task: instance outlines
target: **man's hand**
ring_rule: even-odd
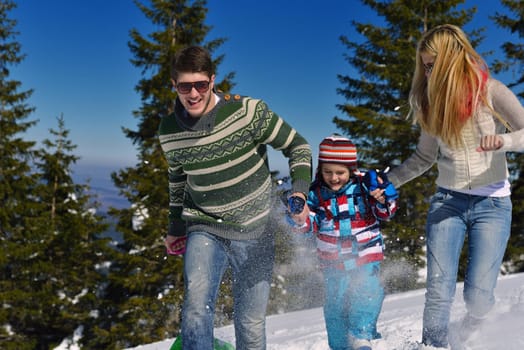
[[[187,236],[186,235],[182,236],[175,236],[167,235],[164,242],[167,250],[168,255],[182,255],[185,253],[186,247]]]

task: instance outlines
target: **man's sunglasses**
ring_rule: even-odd
[[[204,93],[208,91],[210,83],[210,81],[198,81],[194,82],[181,82],[177,84],[176,83],[176,88],[177,92],[182,94],[186,94],[190,93],[193,88],[193,87],[200,93]]]

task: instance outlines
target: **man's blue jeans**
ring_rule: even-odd
[[[436,347],[446,347],[448,343],[448,330],[451,306],[455,295],[459,260],[466,234],[468,238],[467,249],[468,257],[464,285],[464,298],[468,312],[472,317],[483,318],[489,312],[494,303],[494,290],[504,254],[510,234],[512,207],[510,197],[493,197],[475,196],[439,188],[432,198],[428,213],[426,229],[427,251],[427,289],[423,320],[423,333],[422,340],[424,344]]]
[[[234,303],[234,321],[236,340],[236,350],[266,349],[265,322],[265,315],[269,294],[274,262],[274,241],[272,235],[265,235],[257,240],[228,240],[203,232],[193,232],[188,235],[184,260],[184,276],[185,286],[184,303],[182,313],[182,341],[184,350],[211,350],[213,346],[213,332],[215,305],[222,277],[227,268],[231,267],[233,283],[232,287]]]

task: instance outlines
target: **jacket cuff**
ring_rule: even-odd
[[[293,182],[292,187],[292,193],[295,192],[299,192],[304,194],[307,199],[307,196],[309,191],[310,183],[302,180],[297,180]]]
[[[170,221],[168,228],[168,235],[173,236],[185,236],[187,232],[187,226],[185,221],[181,220]]]

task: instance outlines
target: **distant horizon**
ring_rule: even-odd
[[[97,196],[97,201],[102,205],[100,210],[105,213],[109,207],[114,207],[120,209],[127,207],[130,205],[127,199],[119,195],[118,189],[114,184],[111,178],[111,174],[127,167],[132,167],[136,166],[136,162],[133,164],[127,164],[124,162],[119,163],[95,162],[91,159],[86,161],[79,159],[72,167],[72,177],[76,184],[85,184],[89,185],[91,192]],[[277,171],[281,177],[289,175],[288,167],[286,158],[279,152],[271,149],[268,153],[270,168],[271,171]]]
[[[115,172],[124,167],[125,166],[120,167],[116,165],[104,164],[81,164],[77,163],[72,168],[72,177],[76,184],[87,184],[90,189],[90,193],[94,195],[96,200],[101,206],[98,210],[105,214],[111,206],[120,209],[127,208],[130,204],[127,199],[119,194],[119,190],[112,181],[111,177],[111,173]]]

